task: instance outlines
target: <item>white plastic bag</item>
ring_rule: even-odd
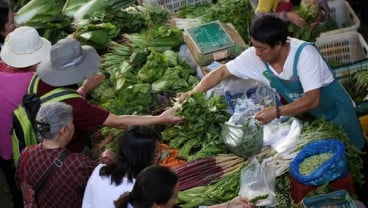
[[[296,147],[302,130],[303,124],[301,121],[293,117],[282,117],[279,119],[275,119],[270,123],[263,126],[263,138],[264,146],[270,146],[280,154],[287,153],[294,150]]]
[[[243,196],[251,200],[257,197],[266,196],[267,198],[256,201],[256,206],[274,207],[276,206],[275,193],[275,184],[276,174],[275,165],[274,161],[272,157],[267,158],[260,163],[255,156],[248,165],[241,170],[240,186],[239,195]]]

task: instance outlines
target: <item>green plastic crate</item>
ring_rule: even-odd
[[[304,199],[302,203],[304,208],[323,208],[327,207],[342,208],[356,208],[355,204],[354,204],[353,200],[349,194],[346,190],[338,190],[340,191],[336,191],[320,195],[307,198]]]

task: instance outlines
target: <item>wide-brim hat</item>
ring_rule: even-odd
[[[41,62],[37,68],[37,73],[40,78],[46,83],[52,86],[66,86],[76,84],[90,77],[97,72],[100,62],[100,58],[98,54],[94,48],[90,46],[84,45],[82,46],[77,40],[69,38],[59,40],[56,44],[52,46],[49,59]]]
[[[49,57],[51,47],[51,43],[46,39],[40,36],[39,35],[36,29],[26,26],[17,27],[13,32],[9,33],[5,39],[4,44],[1,49],[0,56],[1,58],[7,65],[18,68],[22,68],[34,65],[39,63],[43,60]]]

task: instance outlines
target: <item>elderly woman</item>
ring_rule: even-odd
[[[72,207],[81,208],[84,190],[89,177],[95,166],[94,161],[80,153],[71,153],[65,147],[71,139],[74,131],[72,112],[72,106],[59,102],[44,103],[40,108],[36,118],[37,129],[41,143],[36,146],[29,146],[25,148],[17,165],[16,174],[16,181],[22,188],[25,206],[35,202],[40,208],[45,207]],[[29,197],[30,187],[35,191],[34,198]],[[52,173],[48,171],[51,166],[55,167]],[[43,184],[38,182],[45,178]],[[49,177],[45,177],[47,171],[49,173]]]

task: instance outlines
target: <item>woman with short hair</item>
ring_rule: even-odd
[[[90,158],[81,153],[71,153],[65,147],[71,139],[74,131],[72,108],[70,105],[60,102],[50,102],[42,104],[36,117],[36,126],[40,141],[40,144],[36,146],[27,146],[22,153],[17,165],[16,174],[17,185],[22,186],[25,206],[31,202],[28,194],[29,189],[25,190],[26,184],[36,190],[37,185],[44,176],[50,167],[54,164],[57,166],[44,183],[35,194],[35,201],[40,208],[45,207],[70,207],[80,208],[82,203],[83,195],[86,184],[95,164]],[[65,160],[60,159],[63,154],[67,155]]]

